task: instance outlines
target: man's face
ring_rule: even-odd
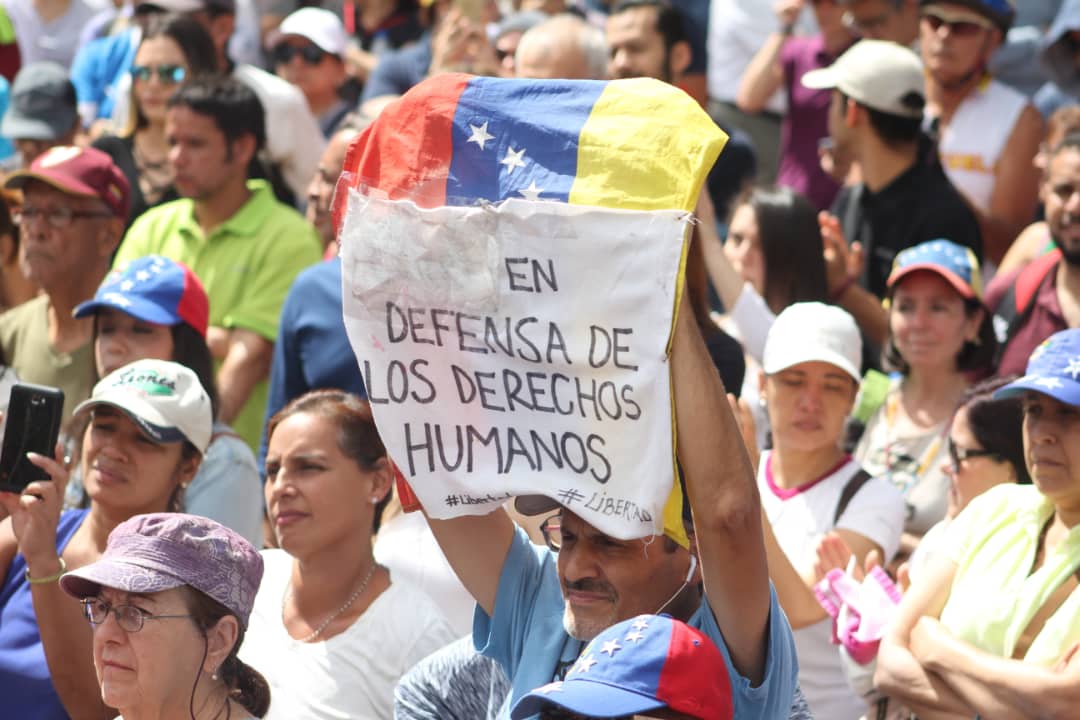
[[[643,614],[655,614],[680,590],[690,564],[689,552],[680,547],[671,552],[663,537],[657,536],[647,540],[622,541],[605,535],[565,508],[561,516],[561,547],[558,554],[558,572],[565,602],[564,626],[569,635],[577,639],[587,641],[615,623]]]
[[[848,100],[840,91],[833,90],[827,117],[827,125],[834,155],[851,158],[853,137],[851,128],[847,126]]]
[[[1042,189],[1046,220],[1054,243],[1060,248],[1069,264],[1080,267],[1080,149],[1071,148],[1060,151],[1050,161]]]
[[[175,174],[174,185],[181,196],[199,201],[211,199],[232,181],[238,173],[246,176],[246,166],[248,158],[242,158],[230,145],[212,117],[198,113],[185,106],[174,106],[169,109],[166,118],[166,137],[170,146],[169,159]]]
[[[853,31],[863,38],[890,41],[906,45],[914,39],[906,32],[902,9],[896,7],[892,0],[856,0],[850,2],[844,16],[844,22]]]
[[[921,53],[926,69],[933,80],[946,87],[973,79],[984,69],[991,55],[1000,43],[1000,32],[990,25],[987,21],[963,6],[950,3],[936,3],[924,7],[920,27]]]
[[[647,77],[669,82],[673,80],[668,54],[663,37],[657,29],[657,9],[650,7],[635,7],[608,17],[605,34],[610,53],[609,66],[609,75],[613,78]]]
[[[349,142],[356,134],[339,132],[331,138],[320,160],[319,166],[307,189],[306,219],[316,227],[323,241],[324,247],[334,239],[334,232],[332,224],[332,201],[338,178],[340,176]]]
[[[24,189],[22,210],[24,214],[20,229],[21,236],[20,255],[25,274],[48,292],[52,288],[69,285],[91,268],[97,268],[110,250],[106,245],[113,217],[100,200],[70,195],[38,181],[30,181]],[[58,227],[49,219],[49,215],[66,209],[75,213],[63,227]]]

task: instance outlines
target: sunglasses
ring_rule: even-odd
[[[161,84],[171,85],[180,83],[184,80],[186,73],[185,69],[180,66],[172,64],[163,64],[158,66],[140,65],[136,65],[131,68],[131,74],[134,79],[139,81],[148,82],[155,74]]]
[[[319,64],[327,53],[314,45],[310,44],[299,47],[286,43],[282,43],[273,48],[272,55],[275,64],[288,64],[298,54],[308,65],[315,65]]]
[[[968,459],[980,457],[988,457],[1000,460],[999,454],[989,450],[965,448],[958,446],[949,438],[947,445],[948,452],[954,472],[959,472],[960,464]]]
[[[971,37],[993,28],[993,24],[986,20],[967,18],[961,20],[941,14],[931,9],[923,11],[922,18],[936,34],[945,25],[951,34],[959,37]]]

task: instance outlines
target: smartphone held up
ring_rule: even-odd
[[[30,462],[26,454],[32,452],[51,458],[58,439],[63,409],[64,395],[61,389],[18,382],[12,388],[5,416],[6,427],[0,452],[0,492],[22,493],[26,486],[33,482],[51,479],[47,473]]]

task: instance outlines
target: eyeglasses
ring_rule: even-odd
[[[131,633],[139,632],[143,628],[145,620],[173,619],[178,618],[193,618],[192,614],[176,615],[154,615],[134,606],[128,604],[113,606],[106,601],[96,598],[90,598],[82,601],[85,615],[90,623],[96,626],[105,623],[110,612],[114,614],[119,627],[126,632]]]
[[[53,228],[63,228],[69,226],[74,219],[85,218],[104,218],[111,217],[110,213],[95,211],[79,211],[64,207],[59,207],[47,209],[43,209],[32,207],[24,207],[12,214],[14,222],[21,225],[29,225],[38,217],[44,218]]]
[[[541,525],[540,529],[548,548],[554,552],[558,552],[562,546],[561,523],[561,515],[557,514],[547,518]]]
[[[982,449],[963,448],[956,445],[950,437],[947,444],[949,455],[954,472],[959,472],[960,464],[968,459],[980,457],[990,457],[999,460],[1001,459],[1000,455],[993,451]]]
[[[309,44],[299,47],[285,43],[280,43],[272,50],[272,58],[276,64],[288,64],[297,53],[308,65],[317,65],[328,54],[313,44]]]
[[[161,84],[168,85],[172,85],[180,83],[185,79],[186,73],[185,69],[180,66],[172,64],[162,64],[156,66],[140,65],[136,65],[131,68],[131,74],[134,80],[148,82],[155,74]]]
[[[922,18],[936,34],[942,26],[947,26],[950,34],[960,37],[970,37],[980,33],[985,30],[992,29],[993,25],[987,20],[977,19],[968,17],[962,20],[947,16],[928,8],[922,14]]]

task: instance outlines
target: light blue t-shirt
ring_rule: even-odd
[[[511,679],[513,691],[499,718],[509,718],[508,710],[525,694],[562,676],[576,660],[585,643],[569,636],[563,628],[564,602],[557,573],[555,554],[546,548],[533,545],[524,531],[518,529],[503,567],[497,591],[494,617],[489,617],[478,604],[474,617],[473,639],[477,650],[499,662]],[[733,693],[735,717],[743,720],[788,718],[797,682],[798,668],[794,641],[789,623],[779,606],[775,591],[771,591],[768,646],[764,681],[756,688],[734,668],[726,644],[706,600],[687,623],[712,639],[723,655]]]

